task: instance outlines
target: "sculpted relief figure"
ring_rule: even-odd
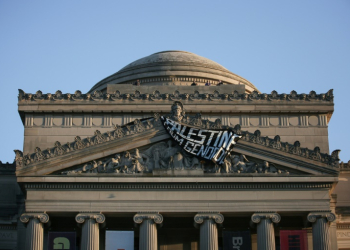
[[[178,101],[175,101],[171,108],[171,117],[169,117],[175,121],[181,121],[185,115],[185,113],[182,103]]]
[[[245,157],[247,156],[240,154],[242,155],[231,155],[230,158],[232,166],[232,170],[233,172],[242,173],[255,173],[256,171],[256,166],[257,164],[253,162],[249,162],[249,160]]]
[[[97,161],[93,161],[85,164],[83,166],[73,170],[64,171],[60,174],[68,175],[72,174],[87,173],[126,173],[131,174],[143,172],[148,171],[147,165],[148,163],[148,158],[146,155],[139,153],[138,149],[135,150],[135,155],[131,155],[130,152],[126,151],[120,157],[120,154],[117,154],[113,157],[103,161],[101,160]]]
[[[154,145],[148,149],[142,154],[148,157],[148,167],[155,169],[173,169],[177,170],[188,169],[197,169],[202,168],[201,163],[198,158],[192,156],[183,150],[178,145],[174,145],[173,141],[171,140],[166,142],[161,142]]]
[[[134,155],[127,151],[104,160],[98,160],[87,163],[82,166],[75,169],[62,172],[60,173],[66,175],[75,174],[96,173],[94,174],[107,173],[128,174],[132,174],[152,172],[153,169],[161,169],[186,170],[201,169],[205,173],[259,173],[263,174],[268,173],[274,173],[279,174],[284,173],[288,173],[288,171],[278,169],[272,164],[266,161],[259,163],[249,161],[245,155],[230,155],[226,157],[222,165],[218,165],[211,162],[200,161],[198,158],[194,157],[185,151],[179,146],[175,144],[171,139],[165,142],[156,143],[146,150],[141,152],[136,148]]]

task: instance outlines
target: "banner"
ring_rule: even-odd
[[[281,245],[280,249],[283,250],[308,250],[307,231],[305,230],[280,230],[280,245]]]
[[[134,250],[134,231],[113,231],[107,230],[106,233],[106,250]]]
[[[251,240],[251,235],[249,231],[243,231],[235,232],[227,231],[223,231],[223,250],[250,250],[252,249]]]
[[[168,118],[161,116],[162,123],[165,128],[172,138],[187,152],[199,158],[199,159],[210,160],[218,164],[222,164],[224,160],[227,155],[231,150],[233,146],[240,137],[241,136],[237,135],[232,131],[227,130],[211,129],[204,129],[191,127],[187,125],[184,125]]]
[[[67,250],[76,250],[76,233],[74,232],[48,232],[48,250],[64,249]]]

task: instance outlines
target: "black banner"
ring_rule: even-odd
[[[180,123],[165,117],[161,116],[162,123],[172,138],[187,152],[201,159],[214,161],[214,163],[221,164],[223,163],[225,158],[231,150],[233,146],[240,137],[240,136],[229,130],[209,129],[204,129],[192,127]]]
[[[74,232],[49,232],[48,235],[48,250],[61,249],[71,250],[75,250],[76,248],[76,233]]]
[[[235,232],[227,231],[223,231],[223,250],[250,250],[252,249],[251,240],[251,235],[249,231],[241,231]]]

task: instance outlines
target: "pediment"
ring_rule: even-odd
[[[273,139],[261,136],[259,131],[252,133],[241,131],[239,126],[232,128],[222,126],[220,121],[211,122],[207,120],[202,120],[200,116],[192,117],[185,116],[183,111],[181,115],[183,124],[199,129],[216,129],[231,130],[242,136],[222,164],[216,164],[210,161],[205,161],[190,154],[179,147],[162,124],[160,115],[141,120],[137,119],[133,122],[122,126],[116,126],[114,130],[103,134],[97,130],[92,137],[82,139],[77,136],[73,142],[62,145],[57,141],[53,148],[42,151],[38,147],[35,153],[23,156],[21,152],[16,149],[16,176],[41,176],[50,175],[61,176],[72,175],[81,176],[106,175],[120,177],[134,175],[147,177],[160,175],[187,176],[199,175],[208,176],[276,176],[339,176],[339,160],[337,156],[338,150],[331,155],[319,153],[319,149],[310,150],[300,147],[299,141],[293,145],[281,142],[278,135]]]

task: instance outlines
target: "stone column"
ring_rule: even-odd
[[[45,212],[43,213],[38,213],[32,212],[34,213],[25,213],[21,215],[20,220],[20,221],[24,223],[28,223],[26,231],[25,249],[28,250],[43,250],[43,242],[44,234],[43,223],[47,223],[49,221],[49,217]]]
[[[75,216],[76,222],[83,224],[82,229],[81,246],[80,250],[99,250],[99,224],[104,222],[105,220],[105,216],[101,213],[79,213],[76,217]]]
[[[313,249],[322,250],[334,250],[332,247],[331,242],[330,223],[328,222],[333,222],[336,218],[335,214],[330,212],[331,211],[320,211],[318,212],[312,212],[308,214],[307,218],[309,222],[312,222],[313,245]]]
[[[200,250],[218,250],[218,233],[217,224],[219,224],[223,223],[224,219],[223,215],[219,213],[215,213],[203,212],[204,213],[199,213],[195,215],[194,219],[195,223],[200,225]]]
[[[157,250],[158,248],[157,231],[157,224],[161,224],[163,221],[163,217],[161,214],[154,212],[146,212],[144,213],[138,213],[134,215],[133,219],[135,223],[140,224],[139,239],[139,250]]]
[[[252,215],[251,219],[253,222],[258,224],[257,227],[257,248],[260,250],[275,250],[275,239],[274,228],[273,223],[278,223],[281,219],[280,215],[274,212],[257,212]]]

